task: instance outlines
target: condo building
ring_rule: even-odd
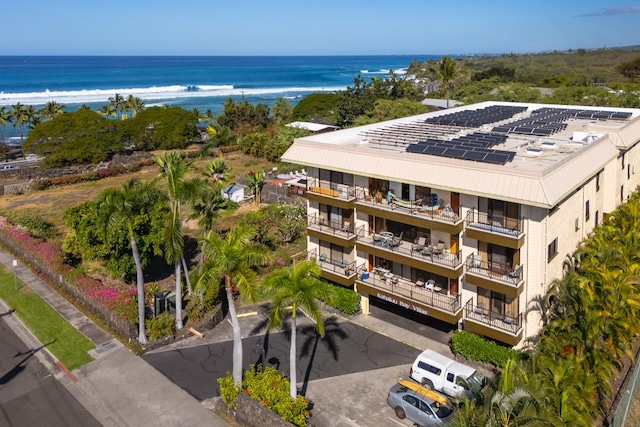
[[[307,258],[320,264],[323,278],[359,292],[363,312],[368,315],[370,303],[393,304],[424,317],[425,323],[435,320],[482,335],[512,346],[523,346],[527,339],[536,336],[541,326],[539,315],[530,309],[532,300],[546,293],[553,280],[562,277],[563,265],[584,238],[637,188],[640,178],[640,110],[597,107],[487,102],[296,139],[282,159],[305,167],[307,172],[308,226]]]

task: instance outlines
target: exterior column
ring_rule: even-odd
[[[362,312],[365,316],[365,317],[369,315],[369,294],[367,293],[360,292],[361,300],[361,308]]]

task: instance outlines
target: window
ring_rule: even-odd
[[[599,172],[596,176],[596,191],[597,193],[600,189],[600,177],[601,173]]]
[[[587,200],[585,206],[585,222],[588,221],[589,221],[590,217],[590,202],[591,201]]]
[[[550,262],[558,253],[558,238],[555,238],[548,246],[548,262]]]
[[[624,186],[621,186],[620,189],[620,202],[623,202],[624,200]]]
[[[455,378],[454,374],[452,373],[447,373],[446,379],[448,379],[446,380],[453,383]]]
[[[431,373],[435,374],[436,375],[440,375],[442,371],[438,368],[424,362],[419,362],[418,365],[421,369],[424,369]]]
[[[595,225],[597,226],[599,223],[599,211],[596,211],[595,214]]]
[[[621,169],[624,170],[625,166],[625,153],[622,153],[621,156]]]
[[[631,164],[627,165],[627,179],[630,179],[631,173],[631,165],[629,165]]]
[[[580,230],[580,225],[579,218],[576,218],[575,221],[575,230],[576,232]]]
[[[418,399],[413,396],[409,395],[405,395],[404,397],[403,395],[403,400],[404,400],[409,404],[417,408],[419,407]]]

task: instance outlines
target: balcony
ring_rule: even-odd
[[[520,313],[514,317],[487,310],[483,307],[474,305],[472,298],[464,305],[464,326],[465,330],[489,337],[511,345],[515,345],[519,343],[522,337],[522,314]]]
[[[466,272],[465,279],[467,283],[514,297],[518,296],[524,288],[523,270],[523,266],[510,267],[505,264],[483,261],[478,255],[472,254],[467,257],[465,264],[465,268]]]
[[[343,208],[352,208],[355,200],[355,187],[352,185],[322,181],[317,178],[307,177],[307,198],[311,201],[317,202]]]
[[[454,212],[449,205],[441,206],[426,206],[419,202],[411,201],[398,198],[393,198],[390,204],[386,195],[369,195],[368,189],[360,187],[356,187],[355,192],[358,211],[371,215],[419,227],[441,230],[451,234],[457,234],[462,231],[464,222],[461,217]]]
[[[315,237],[321,240],[340,245],[344,247],[349,247],[354,245],[356,240],[355,228],[351,221],[330,221],[320,217],[316,212],[307,216],[307,234],[310,236]]]
[[[449,295],[445,293],[427,289],[423,286],[419,286],[407,279],[393,274],[386,270],[378,268],[369,273],[364,266],[359,266],[356,285],[357,289],[412,310],[453,324],[460,320],[462,314],[460,296]]]
[[[349,261],[345,259],[336,260],[329,258],[326,253],[321,253],[318,257],[318,250],[314,249],[307,251],[307,259],[314,261],[321,267],[321,277],[343,286],[351,287],[355,283],[356,271],[356,266],[355,261]]]
[[[365,232],[364,228],[358,228],[356,231],[356,241],[358,250],[393,261],[416,268],[420,269],[451,278],[457,278],[462,275],[463,265],[461,258],[458,253],[452,253],[430,245],[418,250],[414,244],[401,240],[397,236],[395,239],[386,237],[378,239],[379,235],[375,234],[369,235]]]
[[[467,225],[466,232],[467,237],[478,240],[515,249],[522,247],[524,243],[523,220],[515,218],[510,218],[502,216],[498,217],[490,215],[484,212],[480,212],[472,208],[468,213],[465,220]]]

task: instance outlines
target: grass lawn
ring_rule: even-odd
[[[94,359],[86,351],[95,348],[94,344],[63,318],[35,293],[17,279],[18,290],[16,293],[16,284],[13,274],[1,265],[0,272],[0,297],[17,315],[22,321],[47,348],[59,360],[68,368],[72,370],[88,363]]]

